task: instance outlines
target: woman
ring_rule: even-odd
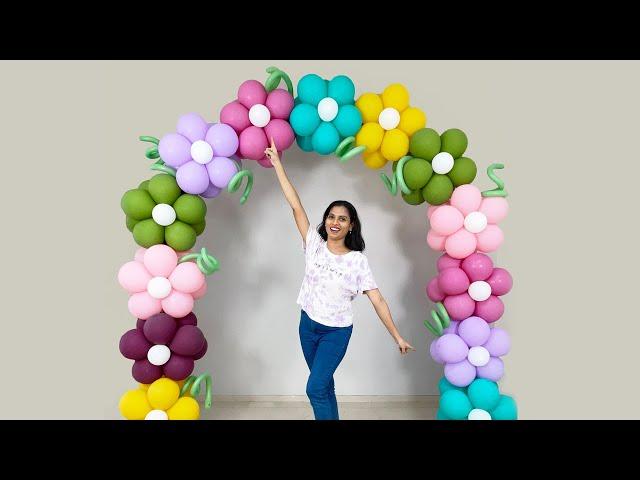
[[[365,246],[361,233],[361,225],[355,208],[347,201],[334,201],[327,207],[321,224],[315,229],[310,223],[296,191],[286,175],[272,138],[271,147],[264,150],[274,167],[284,194],[293,211],[295,222],[303,240],[305,255],[305,275],[297,302],[302,307],[299,332],[304,356],[310,370],[306,391],[311,403],[316,420],[339,420],[333,376],[346,351],[352,331],[351,301],[360,293],[367,294],[377,314],[396,342],[402,355],[415,349],[401,337],[392,319],[388,305],[377,287],[366,257],[362,252]]]

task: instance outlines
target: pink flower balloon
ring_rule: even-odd
[[[264,86],[256,80],[247,80],[241,84],[238,90],[237,99],[224,106],[220,112],[220,121],[231,126],[239,136],[239,153],[241,157],[256,160],[261,166],[268,168],[272,166],[263,151],[270,145],[270,139],[273,138],[277,150],[281,152],[289,148],[295,140],[295,135],[288,121],[291,112],[294,106],[293,96],[287,91],[283,89],[276,89],[267,93]]]
[[[450,201],[442,205],[429,207],[427,213],[431,226],[427,236],[427,242],[432,249],[439,251],[444,251],[454,259],[463,259],[477,251],[486,253],[495,251],[503,242],[503,232],[497,224],[506,217],[508,210],[508,203],[504,197],[489,197],[483,198],[479,189],[471,184],[458,186],[453,192]]]
[[[513,283],[512,277],[506,269],[494,268],[491,258],[484,254],[475,252],[461,261],[444,254],[438,261],[438,275],[430,280],[426,287],[426,292],[429,299],[434,302],[442,302],[452,320],[461,320],[474,315],[480,317],[490,323],[497,321],[504,312],[504,306],[499,297],[506,294],[511,290]]]
[[[138,249],[135,256],[135,260],[128,262],[121,267],[118,273],[118,280],[121,286],[131,294],[128,305],[131,314],[143,320],[163,311],[168,314],[177,318],[186,316],[193,310],[194,300],[203,296],[206,291],[205,276],[193,262],[178,263],[179,254],[165,244],[159,244],[146,249]]]

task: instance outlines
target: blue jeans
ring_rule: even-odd
[[[310,371],[306,389],[306,393],[311,403],[316,420],[339,420],[338,409],[333,376],[335,371],[345,355],[352,331],[352,325],[347,327],[334,327],[323,325],[311,319],[303,309],[301,313],[299,331],[301,344],[304,356]]]

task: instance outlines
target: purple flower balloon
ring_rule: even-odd
[[[177,124],[177,133],[171,133],[163,136],[159,143],[158,148],[160,157],[167,165],[176,169],[176,179],[179,186],[185,193],[200,195],[206,198],[212,198],[218,195],[222,189],[227,187],[231,179],[239,170],[239,166],[233,161],[239,145],[239,139],[234,129],[229,125],[222,123],[209,124],[199,115],[195,113],[189,113],[180,117]]]
[[[466,387],[476,378],[482,378],[497,382],[504,375],[504,364],[499,357],[508,353],[510,349],[510,340],[506,331],[498,327],[491,328],[485,320],[474,315],[460,322],[453,322],[444,334],[430,344],[430,352],[433,359],[438,363],[445,365],[444,372],[446,379],[452,384],[459,387]]]

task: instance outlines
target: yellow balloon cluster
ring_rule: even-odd
[[[398,83],[387,86],[382,94],[366,93],[360,96],[356,102],[356,106],[362,114],[364,124],[356,136],[356,145],[367,147],[363,154],[363,160],[366,166],[373,169],[378,169],[382,167],[389,161],[397,161],[407,154],[409,149],[409,138],[418,130],[425,127],[427,121],[426,116],[420,109],[409,106],[409,93],[404,85]]]
[[[129,420],[197,420],[200,415],[200,408],[198,402],[188,394],[180,396],[180,391],[184,381],[179,382],[163,377],[148,385],[140,384],[138,389],[128,391],[120,398],[119,409],[123,417]]]

